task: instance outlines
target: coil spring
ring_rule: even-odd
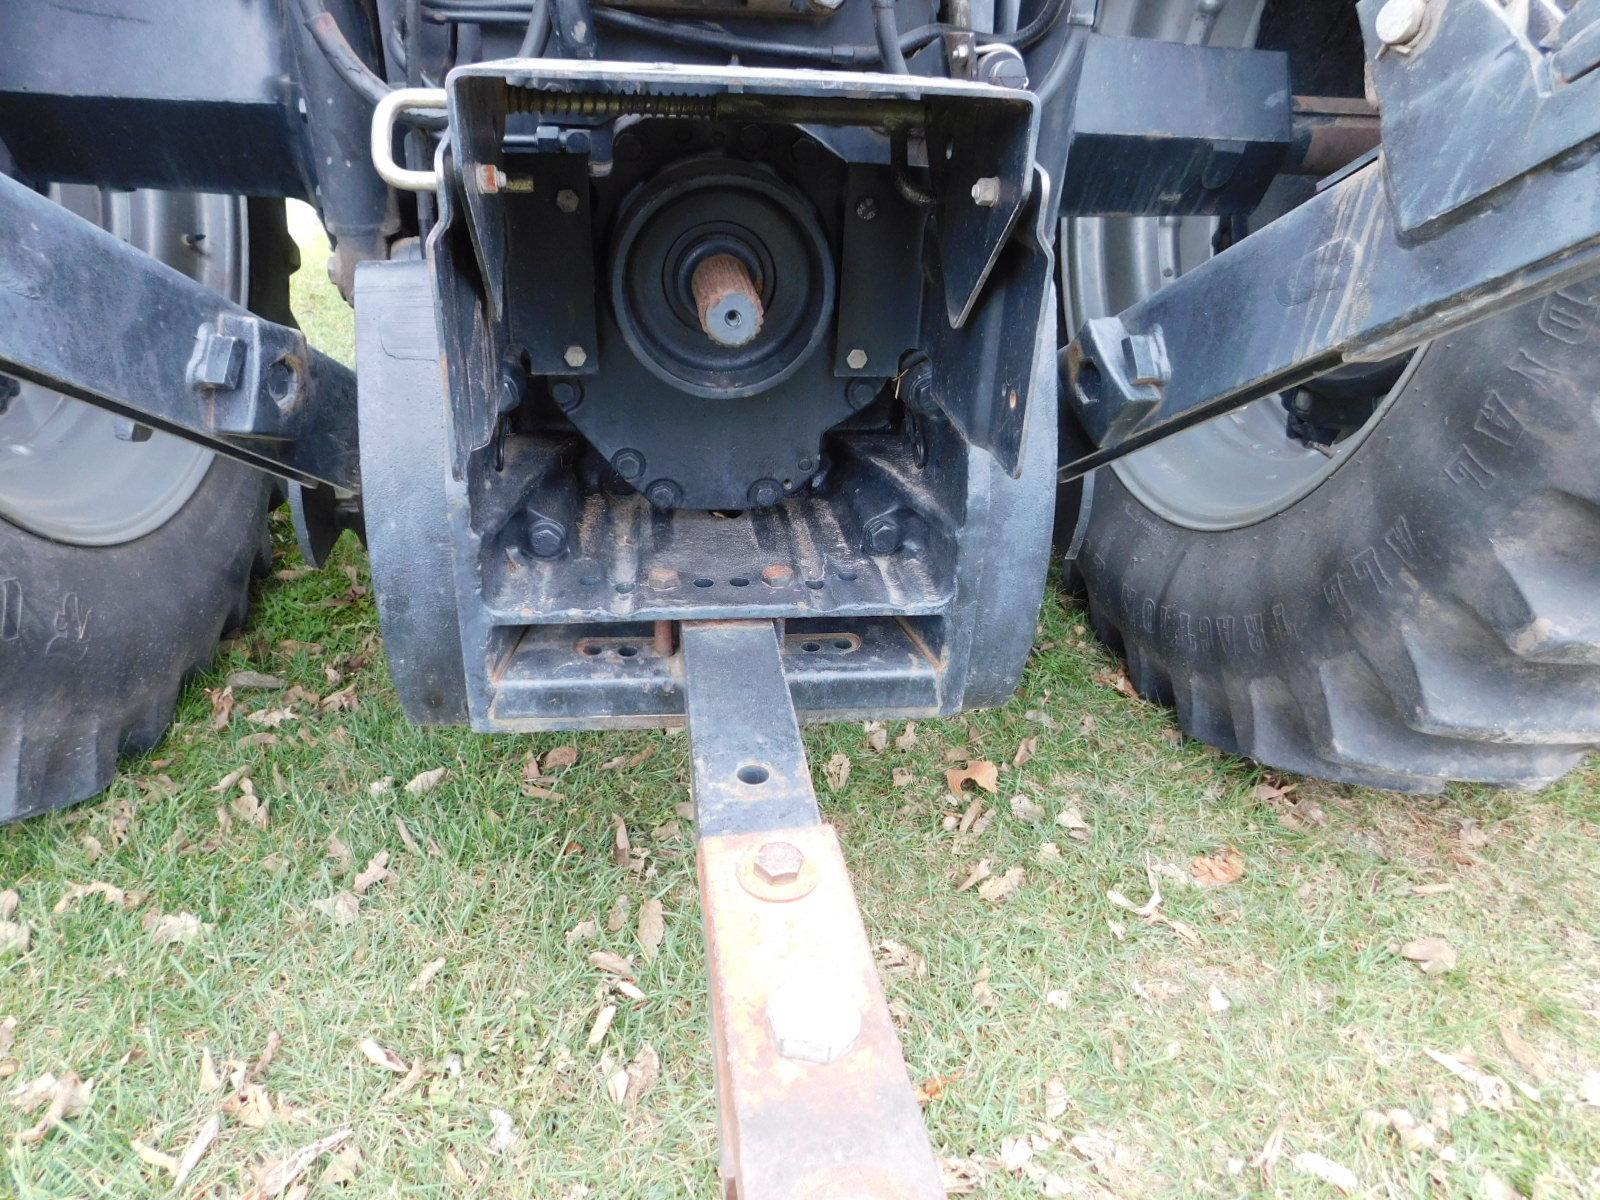
[[[596,117],[613,117],[627,115],[708,119],[715,117],[717,108],[716,98],[668,95],[624,95],[601,93],[576,93],[530,88],[513,88],[510,97],[510,110],[520,113],[535,112],[545,116]]]

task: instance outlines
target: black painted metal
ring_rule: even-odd
[[[686,712],[691,747],[696,833],[699,838],[816,825],[821,818],[783,665],[778,628],[770,621],[689,622],[681,626]]]
[[[12,179],[0,179],[0,369],[191,440],[292,480],[359,490],[353,372],[309,347],[300,331],[263,320]]]
[[[1358,5],[1374,84],[1381,98],[1382,136],[1397,228],[1412,233],[1600,136],[1600,72],[1564,77],[1562,54],[1598,16],[1593,2],[1572,12],[1555,30],[1539,27],[1552,10],[1536,3],[1525,10],[1508,10],[1496,0],[1456,0],[1428,5],[1417,41],[1385,53],[1374,27],[1381,0],[1364,0]],[[1531,24],[1523,31],[1514,26],[1524,17]]]

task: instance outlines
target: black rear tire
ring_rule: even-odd
[[[183,678],[208,662],[225,630],[244,621],[253,570],[271,562],[265,519],[274,488],[272,478],[219,455],[185,505],[159,529],[117,546],[83,546],[55,542],[0,520],[0,824],[82,801],[104,789],[115,775],[118,755],[143,752],[158,743],[170,721]],[[280,201],[249,202],[250,308],[276,321],[291,322],[287,282],[297,264]]]
[[[1109,468],[1098,472],[1075,567],[1098,635],[1126,658],[1131,681],[1146,698],[1175,705],[1182,728],[1196,739],[1296,773],[1404,791],[1431,792],[1456,779],[1535,789],[1563,775],[1600,742],[1600,387],[1600,279],[1590,279],[1430,345],[1367,438],[1321,486],[1277,514],[1242,528],[1204,532],[1173,524],[1140,503]]]

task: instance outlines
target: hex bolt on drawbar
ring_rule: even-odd
[[[835,834],[821,819],[782,663],[778,628],[772,621],[683,622],[681,636],[698,840],[698,866],[707,949],[725,1200],[936,1200],[945,1195]]]

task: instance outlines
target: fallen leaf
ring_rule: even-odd
[[[440,957],[425,964],[406,988],[407,994],[414,994],[425,989],[443,968],[446,964],[446,958]]]
[[[280,738],[275,733],[263,731],[242,736],[238,739],[237,745],[241,747],[257,747],[278,745]]]
[[[310,907],[324,914],[336,926],[352,925],[359,917],[361,899],[349,890],[339,890],[330,898],[310,901]]]
[[[1419,897],[1432,897],[1453,891],[1455,887],[1454,883],[1448,882],[1414,885],[1411,889],[1412,894]]]
[[[388,1104],[411,1090],[420,1080],[424,1073],[423,1062],[419,1057],[411,1066],[409,1070],[400,1081],[387,1091],[380,1099],[380,1104]]]
[[[355,1143],[351,1142],[342,1146],[330,1156],[329,1161],[318,1179],[318,1183],[323,1187],[345,1186],[355,1181],[362,1165],[363,1154]]]
[[[190,1176],[219,1134],[221,1125],[220,1117],[214,1114],[202,1122],[178,1162],[173,1183],[174,1192],[181,1190]]]
[[[602,972],[625,978],[632,978],[634,973],[631,965],[628,960],[614,953],[606,951],[595,951],[588,956],[592,965]]]
[[[262,1051],[255,1062],[248,1071],[248,1078],[255,1080],[262,1078],[270,1067],[282,1045],[282,1035],[276,1030],[270,1030]]]
[[[148,914],[144,922],[144,927],[151,938],[159,945],[189,945],[210,930],[211,926],[202,922],[192,914],[185,912],[174,914]]]
[[[947,787],[952,795],[960,796],[966,783],[970,782],[987,792],[994,794],[998,789],[998,768],[993,762],[986,760],[973,760],[958,768],[952,768],[946,772]]]
[[[881,971],[890,975],[909,975],[915,977],[921,977],[927,975],[927,964],[922,955],[900,942],[890,939],[881,939],[875,947],[877,961]]]
[[[1507,1110],[1515,1105],[1514,1093],[1505,1080],[1482,1070],[1460,1058],[1423,1047],[1423,1052],[1432,1060],[1471,1086],[1474,1093],[1474,1101],[1478,1106],[1494,1110]]]
[[[1245,870],[1243,855],[1229,846],[1211,855],[1198,856],[1191,862],[1191,869],[1195,882],[1204,887],[1228,886],[1238,882],[1244,876]]]
[[[1114,670],[1105,670],[1095,673],[1093,677],[1094,682],[1103,686],[1108,687],[1131,699],[1138,699],[1138,691],[1127,674],[1125,669],[1120,666]]]
[[[8,1052],[14,1043],[16,1031],[19,1024],[18,1019],[14,1016],[8,1016],[0,1021],[0,1055]]]
[[[848,756],[841,752],[836,752],[831,757],[823,769],[824,776],[831,790],[837,792],[845,786],[850,776],[852,763]]]
[[[248,714],[247,719],[252,723],[262,725],[270,729],[276,729],[287,721],[299,719],[299,714],[289,707],[279,707],[259,710]]]
[[[975,1003],[980,1007],[989,1011],[996,1011],[1000,1006],[1000,1001],[990,982],[991,972],[989,966],[985,966],[980,969],[973,985],[972,992]]]
[[[1046,993],[1045,1000],[1046,1005],[1060,1011],[1070,1011],[1071,1005],[1070,996],[1066,991],[1053,990]]]
[[[280,690],[287,686],[286,681],[277,676],[247,669],[232,672],[225,678],[225,686],[236,691],[263,690]]]
[[[1025,795],[1019,794],[1011,798],[1010,805],[1013,816],[1022,821],[1033,823],[1043,819],[1046,815],[1044,807]]]
[[[1055,823],[1066,830],[1071,839],[1081,841],[1088,841],[1090,834],[1090,828],[1079,811],[1076,807],[1068,807],[1059,812],[1055,819]]]
[[[569,769],[576,764],[579,758],[579,752],[576,747],[569,745],[563,745],[553,749],[544,756],[541,766],[543,771],[547,773]]]
[[[241,1200],[277,1200],[304,1171],[329,1151],[335,1149],[352,1135],[347,1127],[299,1149],[282,1159],[264,1165],[258,1173],[256,1184],[243,1196]]]
[[[613,814],[613,834],[612,861],[615,866],[625,868],[629,866],[631,855],[631,842],[625,821],[620,815]]]
[[[1037,751],[1039,738],[1035,735],[1024,739],[1020,742],[1012,760],[1012,766],[1016,768],[1022,767],[1036,755]]]
[[[916,779],[914,771],[906,767],[894,767],[891,773],[891,781],[894,787],[901,788],[910,786]]]
[[[654,897],[644,901],[640,908],[638,928],[638,936],[644,958],[648,961],[654,959],[664,937],[664,916],[662,902]]]
[[[899,735],[895,737],[894,742],[896,748],[902,751],[909,751],[915,746],[917,737],[917,722],[908,722]]]
[[[1232,1003],[1214,982],[1209,987],[1207,993],[1207,1008],[1214,1014],[1221,1014],[1226,1012],[1232,1007]]]
[[[605,1006],[600,1010],[591,1026],[586,1042],[586,1046],[591,1049],[599,1045],[609,1030],[616,1016],[618,1009],[614,1003]]]
[[[111,907],[133,907],[127,904],[127,896],[122,889],[101,881],[95,881],[87,884],[68,882],[61,897],[52,909],[52,913],[57,914],[63,913],[76,904],[79,899],[96,895]]]
[[[978,891],[981,898],[988,902],[995,903],[1013,894],[1023,883],[1026,871],[1020,865],[1009,869],[1001,876],[987,880],[979,885]]]
[[[1036,859],[1042,864],[1060,861],[1062,857],[1061,849],[1057,843],[1050,841],[1041,844],[1036,854]]]
[[[448,774],[448,767],[438,767],[419,773],[407,782],[404,790],[408,793],[414,795],[425,794],[434,790],[444,781]]]
[[[221,1091],[224,1085],[222,1079],[218,1073],[212,1053],[209,1048],[203,1048],[199,1074],[199,1088],[202,1093],[213,1094]]]
[[[868,722],[867,738],[866,740],[868,749],[876,753],[882,753],[886,751],[888,746],[889,736],[886,728],[879,722]]]
[[[364,1057],[376,1067],[398,1074],[404,1074],[409,1070],[408,1066],[398,1054],[382,1045],[369,1036],[358,1043],[358,1048]]]
[[[137,1157],[147,1165],[166,1174],[175,1175],[178,1167],[178,1157],[163,1152],[142,1142],[136,1138],[129,1143]]]
[[[965,891],[987,879],[992,875],[992,861],[986,858],[980,860],[969,871],[966,877],[956,888],[957,892]]]
[[[350,871],[355,863],[353,853],[345,842],[337,834],[330,834],[328,838],[326,856],[334,861],[342,874]]]
[[[75,1072],[67,1071],[60,1078],[49,1073],[10,1093],[13,1104],[29,1113],[44,1105],[47,1109],[33,1126],[16,1135],[16,1141],[27,1145],[36,1144],[68,1119],[82,1115],[93,1101],[94,1081],[81,1079]]]
[[[1503,1023],[1498,1030],[1502,1043],[1514,1061],[1538,1084],[1548,1083],[1550,1076],[1549,1067],[1537,1049],[1527,1041],[1515,1027],[1509,1023]]]
[[[1424,937],[1404,943],[1399,949],[1400,955],[1410,961],[1417,963],[1424,975],[1433,976],[1449,972],[1457,966],[1458,954],[1454,947],[1445,939],[1438,937]]]
[[[1520,1195],[1515,1188],[1492,1170],[1485,1170],[1480,1179],[1480,1190],[1483,1200],[1521,1200]]]
[[[232,688],[219,689],[204,689],[212,710],[211,727],[215,730],[223,730],[229,726],[236,705],[236,701]]]
[[[1342,1165],[1318,1153],[1306,1151],[1295,1155],[1291,1161],[1296,1169],[1328,1184],[1346,1196],[1360,1189],[1360,1183],[1354,1173]]]
[[[423,850],[413,836],[407,824],[397,812],[393,818],[397,833],[401,840],[403,845],[408,852],[420,858],[423,854]]]
[[[352,882],[351,889],[357,896],[364,895],[371,887],[393,876],[387,867],[390,856],[388,850],[381,850],[374,854],[360,874]]]
[[[655,744],[647,745],[643,750],[631,755],[619,755],[601,764],[599,769],[603,771],[624,770],[630,770],[639,766],[652,757],[657,748]]]
[[[631,1082],[631,1079],[626,1069],[619,1069],[611,1074],[607,1079],[606,1085],[608,1098],[615,1104],[620,1105],[625,1102]]]
[[[627,1068],[628,1084],[625,1095],[626,1103],[631,1107],[636,1106],[659,1078],[661,1069],[661,1062],[658,1054],[649,1043],[642,1045]]]
[[[916,1098],[919,1104],[924,1105],[942,1097],[950,1085],[962,1077],[960,1071],[947,1074],[935,1076],[922,1080],[916,1087]]]
[[[394,786],[394,777],[386,775],[374,781],[368,785],[369,794],[376,796],[386,795]]]
[[[1066,1113],[1070,1103],[1067,1086],[1064,1080],[1059,1077],[1053,1077],[1046,1081],[1045,1095],[1046,1099],[1045,1112],[1047,1120],[1055,1121]]]
[[[956,825],[957,832],[965,834],[971,830],[984,810],[984,803],[981,797],[976,796],[969,804]]]
[[[1260,1151],[1252,1157],[1250,1164],[1259,1170],[1263,1181],[1270,1184],[1276,1167],[1283,1154],[1287,1119],[1283,1119],[1277,1124]]]

